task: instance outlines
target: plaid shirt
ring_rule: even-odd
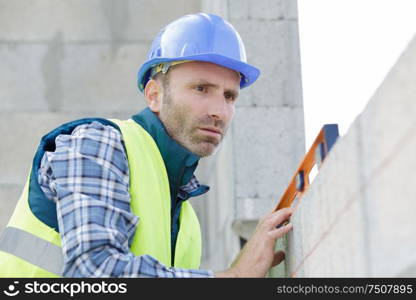
[[[139,218],[131,212],[130,205],[128,164],[120,132],[111,126],[107,126],[95,121],[90,124],[79,125],[73,131],[71,135],[62,134],[56,137],[56,150],[52,152],[45,152],[38,173],[38,181],[47,198],[56,202],[58,223],[61,237],[64,260],[63,276],[68,277],[213,277],[213,272],[209,270],[195,270],[167,267],[149,255],[135,256],[130,250],[131,243]],[[194,175],[190,182],[186,185],[181,187],[178,196],[182,199],[200,186]]]

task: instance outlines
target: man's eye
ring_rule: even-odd
[[[199,92],[206,92],[206,87],[202,85],[199,85],[194,88]]]
[[[224,96],[226,99],[231,101],[235,100],[235,96],[234,95],[230,93],[226,93]]]

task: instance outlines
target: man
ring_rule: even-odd
[[[291,224],[275,228],[290,217],[292,210],[286,209],[266,215],[259,223],[255,232],[230,268],[222,272],[199,269],[201,254],[201,238],[198,220],[187,199],[208,192],[208,187],[200,184],[193,174],[200,158],[213,154],[225,135],[232,119],[240,89],[252,84],[260,74],[256,68],[246,63],[244,46],[238,34],[232,26],[218,16],[200,13],[183,17],[167,25],[154,40],[145,63],[138,72],[138,87],[143,91],[148,107],[129,120],[83,119],[64,124],[43,137],[34,159],[30,176],[13,215],[0,240],[0,275],[4,277],[47,277],[52,276],[87,277],[264,277],[270,267],[282,261],[285,255],[281,252],[274,253],[275,241],[292,229]]]

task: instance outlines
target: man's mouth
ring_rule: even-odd
[[[223,133],[220,129],[216,128],[208,127],[204,127],[206,128],[197,128],[205,134],[210,136],[214,136],[220,138],[222,137]]]

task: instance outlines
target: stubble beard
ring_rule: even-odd
[[[166,129],[169,136],[181,145],[193,153],[201,157],[205,157],[214,154],[218,149],[218,147],[226,133],[226,129],[223,121],[220,120],[216,121],[212,119],[209,115],[204,116],[196,120],[192,119],[187,111],[186,107],[175,103],[168,93],[163,95],[162,102],[163,104],[159,116]],[[205,127],[208,126],[219,128],[223,131],[223,134],[219,140],[214,137],[204,135],[200,135],[198,127]]]

